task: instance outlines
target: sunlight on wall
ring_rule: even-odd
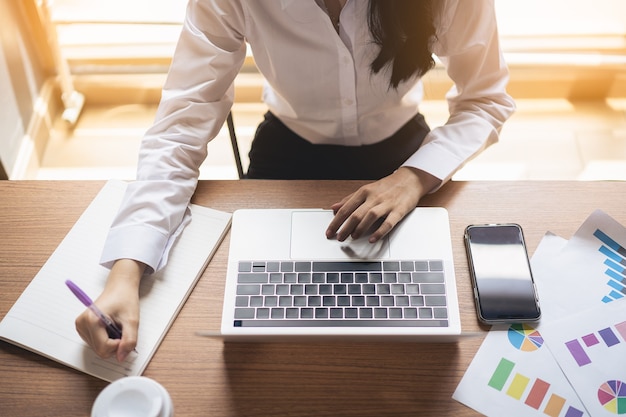
[[[536,35],[626,35],[626,2],[621,0],[496,0],[496,8],[501,36]]]

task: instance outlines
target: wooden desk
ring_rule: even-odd
[[[482,337],[467,339],[457,344],[369,344],[333,343],[314,345],[290,344],[223,344],[219,341],[194,336],[195,331],[219,328],[228,243],[227,236],[144,374],[162,383],[172,396],[177,416],[466,416],[477,414],[450,397],[482,341]],[[626,195],[626,183],[620,182],[462,182],[448,184],[437,193],[424,199],[421,204],[447,207],[450,214],[463,331],[484,331],[476,321],[462,239],[463,229],[469,223],[507,221],[521,223],[531,254],[548,229],[568,239],[595,208],[602,208],[622,223],[626,223],[626,212],[622,196]],[[103,182],[59,181],[0,182],[0,318],[4,316],[102,186]],[[4,342],[0,342],[0,416],[88,416],[93,402],[106,383]],[[194,202],[227,211],[244,208],[295,207],[326,207],[358,187],[362,182],[325,181],[206,181],[200,183]]]

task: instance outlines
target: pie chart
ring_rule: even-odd
[[[543,345],[544,341],[539,332],[530,326],[525,324],[512,324],[508,331],[508,337],[511,344],[516,348],[522,351],[530,352],[538,349]]]
[[[602,384],[598,390],[598,398],[601,405],[608,411],[614,414],[626,414],[626,383],[618,380],[611,380]]]

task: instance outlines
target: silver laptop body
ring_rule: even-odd
[[[411,213],[383,240],[375,244],[368,243],[366,238],[342,242],[325,238],[325,231],[333,216],[332,211],[315,209],[268,209],[238,210],[233,215],[220,337],[235,341],[278,341],[304,337],[325,338],[359,338],[387,340],[396,338],[417,341],[454,341],[461,332],[461,327],[447,210],[440,208],[419,208]]]

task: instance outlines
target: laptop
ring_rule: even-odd
[[[235,211],[233,215],[221,327],[220,333],[204,332],[206,336],[216,336],[228,341],[279,341],[303,338],[377,339],[382,340],[398,339],[420,341],[454,341],[461,332],[461,327],[447,210],[436,207],[418,207],[403,219],[388,236],[375,244],[368,243],[367,237],[342,242],[326,238],[325,231],[333,216],[332,211],[317,209],[248,209]]]

